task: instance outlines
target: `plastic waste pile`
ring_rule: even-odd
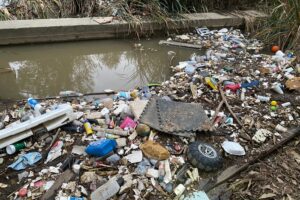
[[[177,36],[171,40],[201,45],[207,49],[204,55],[195,54],[173,67],[174,75],[159,86],[147,86],[127,91],[121,91],[112,96],[87,98],[82,94],[71,91],[64,91],[59,94],[65,98],[38,102],[32,98],[28,99],[27,104],[16,105],[13,109],[1,113],[1,122],[0,139],[7,142],[0,155],[2,173],[7,173],[6,178],[0,178],[0,186],[3,190],[2,194],[8,199],[48,199],[67,200],[98,199],[105,200],[116,196],[120,199],[147,199],[157,197],[168,199],[209,199],[209,194],[197,190],[198,183],[207,172],[220,170],[234,160],[241,163],[247,156],[252,156],[271,143],[273,139],[279,140],[287,134],[288,128],[300,125],[299,67],[292,52],[277,51],[274,55],[260,54],[264,44],[254,39],[248,39],[238,30],[231,29],[211,30],[204,28],[198,28],[195,33]],[[209,121],[199,125],[201,129],[187,130],[197,115],[183,114],[179,106],[173,105],[174,111],[168,111],[168,120],[161,119],[168,106],[168,102],[198,103]],[[168,127],[175,127],[183,132],[196,132],[197,135],[165,133],[157,130],[163,120],[165,125],[159,130],[164,130]],[[151,116],[153,110],[157,118],[148,123],[141,123],[140,118],[146,115]],[[185,123],[184,128],[172,123],[178,114]],[[153,98],[160,99],[161,107],[157,103],[151,104]],[[9,135],[10,130],[14,130],[14,134]]]
[[[163,83],[159,95],[167,95],[175,100],[187,102],[199,102],[207,108],[211,108],[206,113],[214,119],[212,127],[220,127],[224,128],[222,131],[236,140],[241,139],[239,136],[243,136],[247,138],[253,137],[253,132],[262,128],[268,129],[272,132],[271,136],[275,134],[278,138],[283,131],[279,127],[299,126],[299,109],[300,103],[299,86],[299,65],[296,61],[296,56],[291,52],[283,52],[279,50],[273,54],[269,50],[267,54],[260,53],[263,47],[262,43],[254,39],[247,39],[239,30],[227,29],[215,30],[211,31],[206,28],[198,28],[196,34],[180,35],[175,37],[173,40],[183,42],[198,44],[207,48],[205,55],[192,55],[189,60],[180,62],[179,64],[173,67],[175,74],[167,81]],[[224,92],[225,97],[239,121],[235,120],[231,112],[220,110],[216,113],[216,109],[223,99],[220,90]]]

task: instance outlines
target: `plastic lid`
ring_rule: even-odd
[[[7,154],[11,155],[15,153],[16,151],[16,149],[14,145],[8,145],[6,148],[6,150]]]

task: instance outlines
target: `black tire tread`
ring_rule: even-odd
[[[213,148],[211,145],[201,142],[194,142],[189,145],[187,153],[187,158],[189,161],[193,166],[205,171],[213,171],[218,169],[222,167],[223,161],[222,157],[221,157],[218,153],[216,158],[209,158],[203,155],[198,149],[198,147],[200,144],[209,146]]]

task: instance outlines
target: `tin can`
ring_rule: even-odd
[[[85,130],[87,134],[93,134],[93,132],[91,124],[87,121],[85,121],[83,125],[84,125]]]

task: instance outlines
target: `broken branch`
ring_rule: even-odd
[[[296,129],[288,131],[288,132],[290,135],[273,146],[256,157],[243,165],[241,167],[235,168],[232,172],[228,174],[224,177],[223,178],[221,173],[221,175],[217,177],[217,181],[211,186],[204,185],[203,189],[207,192],[220,185],[226,182],[234,177],[247,169],[248,169],[249,166],[254,164],[270,155],[272,153],[276,150],[277,150],[285,144],[287,143],[300,134],[300,127],[296,128]],[[236,166],[232,166],[229,168],[233,168]]]

